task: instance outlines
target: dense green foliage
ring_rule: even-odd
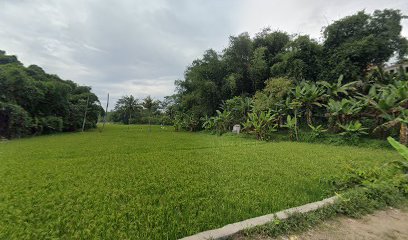
[[[176,113],[173,118],[177,129],[182,128],[189,130],[212,129],[220,134],[220,124],[224,132],[231,130],[232,125],[241,124],[248,130],[256,134],[259,139],[269,139],[269,125],[254,131],[260,116],[265,116],[268,112],[274,116],[272,124],[279,127],[270,130],[288,129],[292,139],[298,140],[299,131],[313,129],[316,124],[326,128],[332,133],[340,133],[347,137],[351,136],[352,142],[356,142],[360,136],[368,134],[372,137],[384,137],[390,134],[396,135],[399,127],[399,139],[403,144],[408,144],[407,129],[408,88],[407,75],[402,71],[392,74],[384,73],[382,68],[385,62],[397,54],[402,61],[408,50],[408,41],[400,35],[402,15],[400,11],[387,9],[369,14],[362,11],[334,22],[324,29],[323,40],[320,44],[308,36],[300,35],[291,36],[286,33],[265,29],[252,38],[246,33],[230,37],[230,45],[220,53],[210,50],[206,51],[203,57],[194,61],[186,70],[184,80],[176,80],[177,92],[173,97],[174,101],[172,106]],[[251,108],[240,112],[241,104],[237,99],[243,99]],[[228,117],[226,122],[220,122],[220,113]],[[230,107],[224,107],[229,101]]]
[[[50,238],[81,239],[88,238],[121,239],[175,239],[209,229],[220,227],[226,224],[319,200],[332,194],[330,186],[320,180],[333,174],[343,174],[347,170],[341,167],[350,161],[361,167],[381,164],[391,159],[397,159],[398,155],[394,150],[375,149],[288,142],[269,143],[231,136],[216,137],[208,134],[175,132],[169,127],[164,129],[157,127],[134,126],[112,125],[107,124],[103,132],[92,131],[81,134],[70,133],[0,142],[0,239],[37,239]]]
[[[102,110],[99,104],[98,98],[92,93],[90,87],[80,86],[71,81],[61,80],[58,76],[45,73],[40,67],[33,65],[26,67],[14,56],[6,55],[4,51],[0,51],[0,136],[8,138],[19,137],[66,131],[75,131],[82,128],[84,113],[87,106],[87,99],[89,99],[85,129],[96,127],[97,119]]]
[[[381,11],[377,10],[371,15],[367,14],[363,11],[351,16],[346,17],[333,23],[325,28],[324,35],[325,40],[323,44],[324,52],[324,66],[322,73],[324,80],[335,80],[341,73],[345,76],[347,80],[353,81],[363,77],[367,72],[369,66],[373,65],[377,66],[382,64],[387,61],[396,52],[401,59],[407,54],[408,48],[408,41],[400,35],[402,29],[401,22],[403,16],[400,11],[386,9]]]

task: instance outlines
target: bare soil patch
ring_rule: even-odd
[[[297,235],[282,236],[277,238],[271,238],[264,236],[257,236],[247,237],[239,236],[235,239],[245,239],[268,240],[274,239],[285,240],[332,240],[355,239],[385,240],[396,239],[408,239],[408,208],[400,209],[390,208],[385,210],[379,211],[373,214],[365,216],[360,219],[354,219],[345,217],[341,217],[331,220],[325,222],[313,229]]]

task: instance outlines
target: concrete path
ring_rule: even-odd
[[[304,213],[308,212],[313,211],[325,205],[334,203],[337,197],[331,197],[318,202],[311,203],[301,206],[289,209],[279,212],[249,219],[239,222],[227,225],[221,228],[207,231],[199,233],[195,235],[183,238],[181,240],[196,240],[219,239],[225,239],[243,230],[251,227],[263,225],[276,219],[286,219],[290,215],[296,212],[300,213]]]
[[[374,214],[365,216],[360,219],[355,219],[343,217],[340,217],[334,220],[327,221],[315,228],[304,233],[297,235],[282,236],[276,239],[283,240],[340,240],[347,239],[362,240],[366,239],[373,240],[389,240],[394,239],[401,240],[408,239],[408,209],[402,209],[404,210],[390,208],[386,210],[379,211]],[[249,239],[260,240],[270,240],[275,239],[264,236],[254,236],[246,237],[237,235],[232,239],[237,240],[245,240]]]

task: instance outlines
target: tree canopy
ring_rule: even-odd
[[[407,144],[408,103],[406,98],[408,76],[402,67],[396,74],[383,71],[384,64],[394,56],[403,61],[408,51],[408,40],[401,36],[401,21],[404,17],[399,10],[386,9],[374,11],[371,15],[361,11],[336,21],[324,28],[322,41],[318,41],[307,35],[291,35],[287,33],[266,28],[252,38],[246,33],[230,37],[228,47],[219,52],[208,50],[201,59],[195,60],[186,70],[184,79],[175,81],[177,88],[171,106],[175,130],[184,129],[192,131],[203,129],[214,131],[219,134],[229,131],[234,124],[242,124],[244,131],[255,133],[257,139],[267,139],[273,131],[288,131],[290,139],[300,140],[299,129],[311,129],[313,139],[327,131],[333,135],[338,133],[354,141],[361,135],[379,136],[387,131],[394,135],[398,125],[400,142]]]
[[[211,49],[206,51],[202,58],[196,60],[186,69],[183,80],[176,80],[177,94],[176,103],[181,112],[187,113],[197,118],[214,115],[222,102],[235,96],[253,96],[258,91],[265,87],[265,81],[271,78],[285,78],[293,82],[310,81],[314,82],[323,81],[330,83],[335,83],[340,75],[344,75],[344,83],[362,80],[367,76],[369,69],[374,66],[381,66],[393,56],[397,56],[402,59],[407,53],[408,49],[407,39],[401,36],[401,21],[404,17],[399,10],[386,9],[375,11],[371,14],[361,11],[353,15],[340,19],[325,27],[323,33],[323,40],[319,42],[306,35],[293,35],[280,31],[273,31],[269,28],[264,29],[252,38],[246,33],[229,37],[229,46],[220,52]]]
[[[96,95],[92,93],[90,87],[80,86],[69,80],[63,80],[56,75],[46,73],[41,67],[34,65],[26,67],[14,56],[7,55],[4,51],[0,51],[0,136],[9,138],[43,134],[64,131],[76,131],[82,128],[85,109],[87,108],[87,113],[85,125],[85,129],[96,127],[98,116],[103,110]]]

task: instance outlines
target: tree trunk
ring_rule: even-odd
[[[105,124],[107,120],[108,107],[109,103],[109,94],[108,92],[107,101],[104,117],[103,120],[103,124],[101,132],[104,128]]]
[[[295,123],[295,130],[294,128],[295,133],[296,141],[299,141],[298,133],[298,129],[297,122],[298,122],[297,117],[297,111],[296,109],[294,113]]]
[[[87,99],[86,106],[84,116],[82,127],[82,132],[84,132],[85,125],[86,121],[87,114],[89,99],[89,95]]]
[[[307,114],[306,112],[307,118],[307,124],[309,125],[313,125],[312,118],[312,111],[310,107],[307,107]]]
[[[408,145],[408,131],[407,124],[402,122],[401,121],[400,128],[400,134],[399,139],[400,143],[406,146]]]
[[[149,125],[149,132],[151,132],[151,113],[149,109],[149,115],[148,119]]]

